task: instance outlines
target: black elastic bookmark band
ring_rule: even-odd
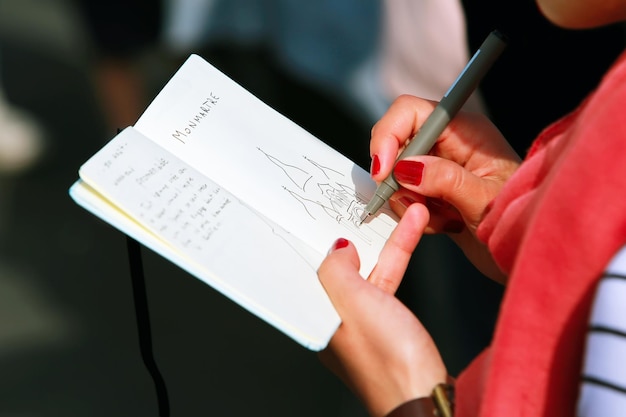
[[[151,331],[149,312],[143,267],[141,255],[141,246],[137,241],[127,236],[127,245],[136,317],[137,323],[140,352],[145,366],[152,377],[155,386],[160,417],[169,417],[170,413],[169,401],[165,382],[159,370],[153,355]]]

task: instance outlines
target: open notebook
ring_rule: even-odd
[[[359,227],[361,211],[375,190],[375,184],[363,169],[268,106],[197,55],[192,55],[173,76],[135,124],[123,130],[79,168],[79,179],[70,187],[70,195],[81,206],[185,270],[311,350],[323,350],[341,321],[317,278],[316,269],[337,237],[349,238],[356,246],[361,259],[361,274],[365,279],[373,268],[383,245],[398,221],[387,207]]]

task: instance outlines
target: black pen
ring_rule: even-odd
[[[498,31],[493,31],[488,36],[435,108],[398,158],[397,161],[410,156],[427,154],[434,145],[437,139],[476,88],[483,77],[505,48],[506,44],[506,37]],[[377,188],[375,194],[366,206],[360,218],[362,224],[368,216],[376,213],[400,186],[395,179],[392,172]]]

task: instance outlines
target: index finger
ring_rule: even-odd
[[[382,117],[372,128],[370,147],[370,154],[372,158],[372,178],[378,182],[383,181],[391,172],[397,158],[407,142],[418,131],[420,127],[432,112],[437,103],[435,102],[408,95],[404,95],[397,98]]]

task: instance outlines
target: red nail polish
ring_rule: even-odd
[[[380,171],[380,161],[378,155],[373,155],[370,169],[371,175],[377,175]]]
[[[332,250],[333,251],[343,248],[347,247],[349,245],[349,241],[347,239],[343,238],[338,238],[333,245]]]
[[[403,160],[398,161],[394,169],[394,174],[397,181],[415,185],[421,184],[424,165],[422,162]]]

